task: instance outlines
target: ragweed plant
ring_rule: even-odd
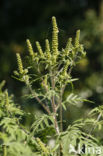
[[[19,53],[15,54],[17,55],[18,71],[14,72],[14,74],[18,76],[18,78],[26,84],[30,91],[33,97],[37,99],[37,100],[42,106],[49,115],[51,115],[51,113],[54,120],[54,124],[56,132],[59,136],[60,131],[62,131],[62,125],[60,130],[59,126],[59,125],[57,121],[58,111],[60,109],[62,109],[63,105],[63,94],[68,83],[70,84],[74,81],[77,80],[72,78],[71,74],[71,70],[86,53],[83,48],[83,47],[79,42],[80,34],[80,30],[77,30],[75,40],[73,46],[72,40],[73,39],[69,38],[66,45],[64,49],[60,50],[58,46],[58,34],[59,32],[55,17],[52,17],[52,23],[53,27],[52,36],[52,43],[51,47],[47,38],[45,41],[45,50],[43,51],[41,46],[39,42],[37,41],[36,40],[36,45],[38,52],[39,53],[35,53],[33,49],[29,39],[27,39],[27,44],[29,55],[31,59],[32,64],[31,68],[34,68],[33,62],[37,67],[37,74],[36,76],[39,80],[40,85],[41,83],[41,87],[39,89],[38,87],[39,91],[33,89],[32,87],[32,83],[34,80],[31,76],[30,78],[29,72],[27,69],[23,69],[23,66],[20,54]],[[60,113],[60,119],[61,117],[60,125],[62,124],[62,113]],[[43,71],[40,70],[41,66],[43,66]],[[46,103],[51,103],[47,106]]]
[[[73,82],[77,80],[77,78],[72,78],[72,70],[86,54],[82,44],[80,44],[80,30],[77,30],[76,35],[74,41],[72,38],[68,38],[67,42],[64,48],[59,49],[59,45],[58,36],[59,30],[56,22],[56,18],[52,16],[52,28],[53,26],[52,35],[52,39],[50,42],[47,38],[45,41],[45,49],[43,49],[38,41],[36,41],[36,50],[34,50],[31,43],[29,39],[27,39],[28,57],[28,66],[24,67],[21,57],[19,53],[16,54],[17,58],[18,70],[14,72],[14,77],[22,82],[24,82],[29,91],[28,96],[29,97],[34,99],[41,105],[44,110],[44,114],[39,117],[34,117],[30,130],[27,130],[26,127],[21,124],[21,120],[23,116],[27,115],[24,111],[16,107],[9,96],[7,91],[2,91],[2,85],[1,83],[0,96],[1,103],[0,106],[0,118],[1,122],[0,123],[1,129],[0,134],[0,138],[2,141],[0,150],[3,156],[24,156],[22,155],[31,156],[33,155],[38,156],[62,156],[83,155],[88,156],[88,153],[85,153],[85,146],[91,147],[91,146],[95,147],[98,145],[98,141],[91,134],[95,127],[95,123],[97,125],[96,127],[100,129],[102,128],[102,120],[100,120],[103,115],[102,107],[95,108],[86,119],[83,119],[76,121],[65,130],[63,126],[63,108],[66,112],[67,108],[67,105],[77,105],[86,101],[88,101],[76,95],[71,91],[65,99],[64,97],[64,93],[68,85],[73,87]],[[69,148],[70,144],[74,147],[74,151],[72,150],[69,154]],[[49,141],[53,139],[55,141],[51,148]],[[77,148],[79,143],[82,149],[80,154]],[[90,132],[86,131],[86,128],[89,126],[91,130]],[[37,82],[38,88],[34,87]],[[42,137],[38,137],[38,133]],[[97,120],[95,117],[97,114]]]

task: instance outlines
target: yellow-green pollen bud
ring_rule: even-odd
[[[63,76],[66,76],[68,68],[69,64],[70,66],[70,61],[68,60],[65,65],[63,71]]]
[[[17,61],[19,73],[22,74],[23,72],[23,67],[21,57],[19,53],[16,53]]]
[[[45,41],[45,49],[48,60],[51,56],[50,51],[50,49],[49,40],[47,38]]]
[[[29,39],[26,40],[29,53],[29,54],[33,59],[34,54],[32,46]]]
[[[67,44],[65,50],[65,54],[68,55],[71,47],[72,38],[69,38],[67,42]]]
[[[47,148],[46,148],[44,143],[38,138],[37,137],[37,141],[41,149],[45,154],[49,154],[49,152]]]
[[[54,17],[52,17],[52,24],[53,28],[52,35],[52,51],[55,56],[59,55],[58,54],[58,31],[59,33],[56,21],[56,18]]]
[[[80,33],[80,30],[77,30],[76,32],[75,43],[75,47],[78,48],[79,46]]]
[[[41,47],[39,42],[37,41],[36,40],[36,45],[39,53],[43,58],[44,56],[44,55]]]

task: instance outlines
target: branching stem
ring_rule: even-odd
[[[44,105],[46,104],[42,103],[42,102],[39,97],[35,96],[35,99],[39,102],[46,112],[50,115],[51,113],[48,107]],[[34,96],[34,94],[32,89],[30,85],[31,84],[27,84],[27,86],[29,89],[32,95]]]

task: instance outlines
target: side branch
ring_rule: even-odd
[[[46,107],[44,103],[43,104],[39,97],[35,96],[35,98],[41,105],[44,109],[45,111],[46,109],[46,111],[50,116],[51,113],[48,107]],[[34,96],[33,90],[32,89],[30,85],[31,84],[27,84],[27,86],[29,89],[32,95]]]

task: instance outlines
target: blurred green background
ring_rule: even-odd
[[[75,83],[75,88],[77,93],[86,98],[96,102],[93,104],[84,104],[84,106],[79,106],[79,109],[75,107],[71,107],[65,115],[67,119],[71,118],[71,121],[78,117],[86,115],[87,111],[91,108],[103,104],[103,0],[53,0],[50,1],[46,0],[1,0],[0,3],[0,81],[5,79],[7,83],[6,82],[6,87],[8,88],[10,93],[14,93],[16,97],[17,101],[20,101],[20,103],[26,103],[30,106],[33,104],[33,101],[26,101],[20,100],[20,96],[21,96],[25,93],[25,89],[23,84],[12,78],[13,70],[17,68],[16,61],[15,53],[18,52],[25,54],[27,50],[25,42],[28,37],[35,48],[34,44],[37,39],[43,44],[44,39],[50,37],[51,31],[51,17],[56,16],[59,28],[59,41],[60,47],[66,43],[68,37],[74,37],[76,29],[81,29],[81,43],[83,43],[85,48],[87,52],[87,57],[81,61],[74,71],[73,74],[74,77],[80,77],[79,81]],[[30,110],[30,107],[27,107],[26,108]]]

